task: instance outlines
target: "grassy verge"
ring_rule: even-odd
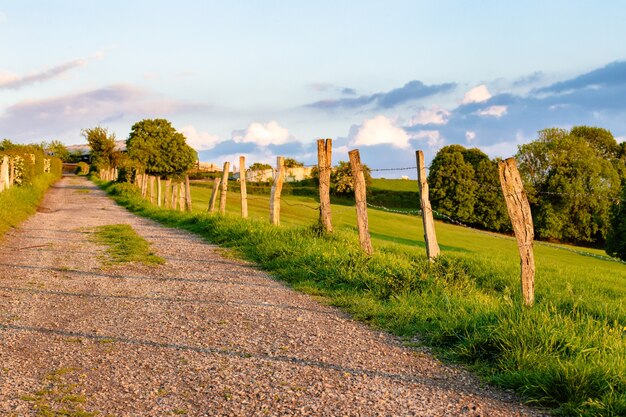
[[[131,262],[140,262],[146,264],[161,264],[165,262],[164,259],[156,255],[151,251],[149,242],[136,233],[134,229],[129,225],[125,224],[117,224],[101,226],[96,228],[93,236],[96,243],[107,246],[106,254],[108,255],[107,264],[117,264]]]
[[[429,265],[422,251],[404,242],[384,241],[373,256],[367,257],[360,252],[353,228],[339,228],[333,236],[321,236],[315,226],[272,227],[264,220],[242,220],[233,216],[216,216],[203,213],[179,213],[153,207],[142,200],[132,187],[122,184],[106,185],[107,191],[119,204],[140,215],[154,219],[168,226],[182,228],[203,236],[212,242],[234,249],[242,256],[257,263],[298,290],[326,297],[332,304],[342,307],[356,318],[409,339],[417,338],[447,359],[465,363],[491,383],[514,389],[528,402],[550,408],[557,414],[573,416],[626,416],[626,309],[623,304],[624,286],[622,265],[578,256],[554,249],[542,248],[541,281],[535,308],[521,308],[518,293],[518,270],[504,262],[499,254],[511,252],[506,260],[515,259],[514,242],[483,235],[463,235],[471,232],[458,228],[448,231],[456,239],[443,256]],[[570,258],[594,267],[582,274],[567,262]],[[398,215],[385,214],[386,234]],[[488,245],[488,252],[469,250],[473,246]],[[405,233],[409,226],[404,215],[399,221]],[[605,276],[608,271],[618,271],[612,276]]]
[[[35,213],[46,191],[60,177],[50,174],[44,174],[34,178],[32,185],[20,186],[15,186],[0,193],[0,236],[4,235],[8,230],[15,227]]]

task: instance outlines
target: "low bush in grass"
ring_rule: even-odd
[[[385,246],[369,258],[361,253],[356,234],[341,230],[330,236],[322,235],[317,227],[274,227],[266,223],[225,216],[174,212],[151,206],[140,198],[133,187],[126,184],[110,184],[105,187],[118,203],[139,214],[156,220],[168,226],[186,229],[205,237],[209,241],[234,249],[244,257],[257,263],[296,289],[326,297],[331,303],[348,311],[356,318],[409,339],[416,337],[448,360],[463,361],[488,380],[500,386],[514,389],[529,402],[552,408],[556,414],[576,416],[626,416],[626,319],[620,315],[600,314],[584,307],[576,295],[565,293],[556,298],[539,297],[533,309],[521,307],[517,286],[518,277],[505,276],[498,261],[473,254],[445,255],[432,264],[423,257],[400,247]]]

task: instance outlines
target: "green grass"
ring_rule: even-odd
[[[132,262],[138,262],[146,264],[161,264],[165,262],[164,259],[156,255],[151,251],[149,242],[136,233],[134,229],[128,224],[116,224],[97,227],[94,232],[93,239],[96,243],[107,246],[107,264],[118,264]]]
[[[238,196],[229,195],[227,216],[205,214],[210,189],[193,189],[194,213],[179,213],[151,207],[139,198],[131,187],[119,183],[107,189],[118,202],[138,214],[152,218],[166,225],[190,230],[257,263],[296,289],[321,296],[352,314],[355,318],[409,339],[416,336],[446,360],[463,362],[489,382],[516,390],[527,402],[551,408],[557,414],[573,416],[626,416],[626,265],[549,246],[536,245],[536,305],[531,309],[522,307],[519,292],[519,261],[516,244],[513,239],[437,222],[436,228],[443,255],[433,265],[426,260],[420,217],[369,210],[375,254],[369,258],[359,251],[353,207],[333,204],[333,219],[336,231],[332,236],[321,235],[316,225],[316,201],[303,197],[286,197],[283,206],[281,227],[270,227],[267,196],[251,196],[249,203],[250,221],[239,220]],[[583,249],[586,253],[600,255],[600,251]]]
[[[35,178],[32,185],[20,186],[15,186],[0,193],[0,236],[4,235],[8,230],[15,227],[35,213],[46,191],[59,177],[52,174],[43,174]]]
[[[417,180],[388,179],[380,178],[374,178],[370,188],[381,190],[395,191],[402,192],[418,192],[418,185]],[[410,173],[414,175],[416,171]]]

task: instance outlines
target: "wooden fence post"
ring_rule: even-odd
[[[177,209],[176,205],[177,201],[177,195],[178,191],[177,187],[177,183],[173,183],[171,184],[170,197],[170,207],[168,207],[172,210],[176,210]]]
[[[11,157],[9,159],[9,187],[11,187],[14,185],[15,181],[15,166],[14,159],[15,158]]]
[[[534,302],[534,283],[535,269],[533,247],[534,230],[531,212],[527,197],[514,158],[510,158],[498,162],[499,173],[501,185],[508,211],[516,238],[520,255],[521,273],[521,285],[524,304],[528,306],[532,306]]]
[[[356,149],[349,152],[349,156],[353,178],[356,207],[358,232],[359,232],[359,240],[362,248],[366,254],[370,255],[373,253],[373,249],[369,232],[366,196],[366,186],[358,149]]]
[[[332,163],[332,139],[318,139],[317,142],[318,164],[319,184],[320,208],[320,223],[324,231],[328,233],[332,233],[332,228],[330,194],[330,179]]]
[[[149,177],[149,200],[151,204],[154,204],[155,202],[155,176],[151,175]]]
[[[241,214],[242,218],[247,218],[248,216],[247,198],[246,179],[245,156],[240,156],[239,164],[240,178],[240,185],[241,207]]]
[[[157,206],[160,207],[162,206],[162,188],[161,179],[160,175],[156,177],[157,185]]]
[[[220,187],[221,179],[217,176],[214,180],[214,184],[208,207],[208,211],[212,213],[215,212],[215,205],[219,188]]]
[[[186,211],[191,212],[192,212],[192,200],[191,196],[190,183],[189,177],[187,174],[185,177],[185,201]]]
[[[4,190],[9,187],[7,186],[8,180],[8,158],[6,155],[2,157],[2,161],[0,163],[0,191],[4,191]]]
[[[416,151],[417,171],[419,190],[421,208],[423,225],[427,256],[431,263],[440,253],[440,249],[437,241],[432,210],[429,198],[429,190],[426,173],[424,157],[422,150]]]
[[[280,203],[282,188],[284,180],[284,157],[280,156],[277,159],[277,170],[274,179],[271,191],[270,202],[270,220],[271,224],[276,225],[280,225]]]
[[[184,183],[181,181],[178,186],[178,192],[179,190],[178,197],[178,207],[180,211],[185,211],[185,190]]]
[[[142,198],[146,199],[147,189],[148,179],[148,175],[144,172],[142,175],[142,187],[141,191],[142,195]]]
[[[224,163],[222,178],[221,182],[220,203],[220,213],[225,215],[226,206],[227,192],[228,180],[230,165],[229,161]]]
[[[169,201],[168,199],[168,193],[171,193],[171,178],[167,178],[165,182],[163,196],[164,206],[166,209],[170,209],[170,203],[171,197]]]

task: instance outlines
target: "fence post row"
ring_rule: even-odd
[[[212,192],[209,203],[208,211],[211,213],[215,212],[215,205],[219,188],[220,188],[221,179],[218,177],[214,179],[214,184]]]
[[[228,178],[229,174],[230,164],[229,162],[225,162],[223,167],[223,171],[221,183],[220,202],[220,214],[225,214],[226,209],[227,197]]]
[[[270,223],[274,225],[280,225],[280,201],[283,183],[284,181],[284,157],[280,156],[277,159],[277,170],[274,179],[271,191],[270,202]]]
[[[332,228],[330,194],[330,181],[332,161],[332,139],[319,139],[317,142],[318,164],[319,184],[320,208],[320,222],[324,231],[328,233],[332,233]]]
[[[357,223],[359,235],[359,241],[364,252],[369,255],[373,254],[373,249],[369,232],[366,196],[366,188],[364,176],[360,160],[360,155],[358,149],[356,149],[349,152],[349,156],[353,178],[353,183],[355,196],[357,219]]]
[[[429,199],[429,189],[427,181],[424,157],[423,152],[421,150],[416,151],[417,171],[421,209],[422,213],[422,217],[427,256],[431,263],[440,253],[440,249],[437,241],[431,205]]]
[[[191,196],[190,183],[189,176],[185,174],[185,187],[186,191],[185,194],[186,200],[185,198],[186,207],[186,211],[191,212],[192,212],[192,200]]]
[[[527,197],[514,158],[510,158],[498,162],[499,173],[501,186],[517,242],[520,255],[521,273],[521,287],[524,304],[528,306],[532,306],[534,302],[534,283],[535,269],[533,249],[532,245],[534,236],[534,231],[531,212]]]
[[[245,156],[240,156],[239,162],[240,178],[240,185],[241,207],[241,218],[248,218],[247,196],[246,181]]]

